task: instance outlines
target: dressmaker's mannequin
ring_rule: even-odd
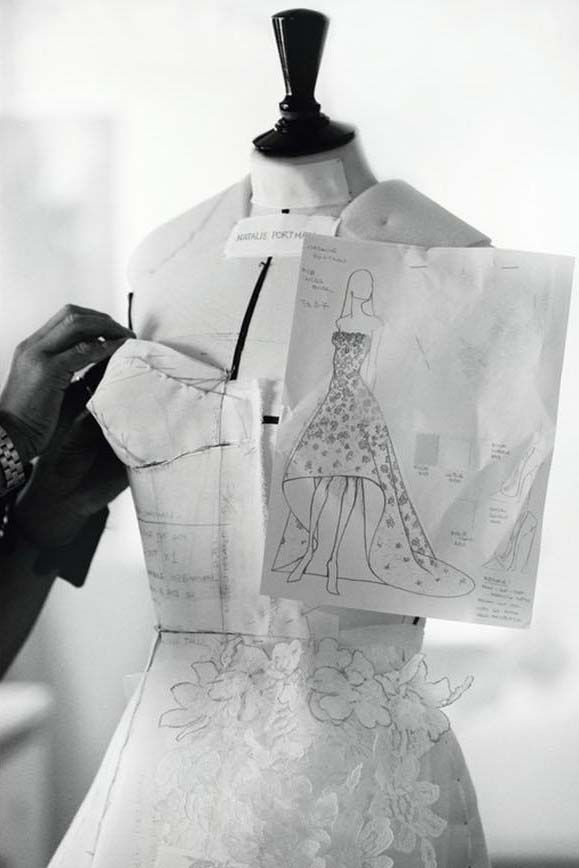
[[[250,176],[207,202],[196,207],[151,233],[136,252],[130,265],[130,281],[135,292],[134,325],[140,338],[156,341],[216,365],[223,371],[229,370],[245,312],[260,268],[260,258],[224,258],[224,246],[238,220],[249,216],[275,214],[286,208],[292,213],[341,217],[336,234],[343,237],[436,246],[445,245],[465,246],[489,243],[486,237],[404,183],[395,180],[377,185],[355,139],[344,146],[324,153],[290,158],[271,158],[254,151],[250,161]],[[258,378],[261,382],[264,415],[280,416],[281,384],[286,362],[300,258],[296,257],[273,258],[252,318],[241,361],[239,378]],[[384,622],[390,617],[341,609],[340,625]],[[268,483],[276,427],[267,425],[264,474]]]
[[[353,138],[330,150],[324,133],[319,151],[310,150],[315,128],[293,157],[252,154],[249,177],[152,232],[135,253],[130,268],[137,339],[117,353],[90,407],[129,472],[155,606],[158,632],[146,675],[117,732],[85,804],[51,868],[104,868],[128,864],[151,868],[239,866],[312,868],[360,864],[401,868],[489,868],[475,795],[462,755],[440,706],[462,694],[441,679],[431,690],[420,654],[423,623],[412,618],[352,610],[312,609],[298,600],[274,600],[258,592],[263,551],[264,504],[277,425],[261,424],[262,416],[280,416],[280,400],[299,269],[299,255],[271,256],[267,248],[248,256],[226,255],[226,244],[242,218],[286,220],[280,213],[328,216],[327,231],[353,239],[457,246],[486,243],[486,237],[400,181],[377,184]],[[256,288],[260,288],[234,380],[230,375],[243,321]]]
[[[283,210],[304,215],[326,215],[340,219],[335,234],[349,238],[430,246],[469,246],[489,243],[489,239],[405,183],[396,180],[378,184],[363,155],[356,137],[342,125],[308,126],[312,101],[314,117],[320,111],[313,94],[325,31],[318,31],[320,43],[308,46],[315,56],[309,66],[309,78],[297,87],[289,80],[296,69],[288,60],[289,33],[277,41],[288,91],[299,91],[288,111],[288,97],[280,104],[282,119],[276,128],[254,140],[258,147],[250,157],[250,177],[156,230],[142,244],[131,261],[130,279],[135,295],[134,327],[141,338],[158,341],[230,372],[240,329],[261,265],[260,258],[225,259],[224,247],[237,222],[245,217],[274,215]],[[241,358],[239,377],[260,379],[264,416],[279,416],[282,379],[285,369],[299,265],[299,257],[273,258],[251,319]],[[338,611],[341,626],[386,622],[391,616],[344,609]],[[264,431],[264,477],[267,492],[276,429],[269,425]],[[323,151],[292,156],[272,156],[289,151],[308,151],[317,140]],[[292,12],[277,15],[278,30],[292,20]],[[330,135],[348,143],[327,150]],[[295,100],[304,108],[305,121],[300,121]],[[318,13],[299,13],[313,16],[317,27]]]

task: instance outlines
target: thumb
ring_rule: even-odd
[[[125,342],[127,337],[110,340],[80,341],[69,349],[53,357],[59,371],[66,374],[70,378],[73,374],[89,365],[95,365],[112,356]]]

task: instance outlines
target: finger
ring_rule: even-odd
[[[95,364],[109,357],[124,344],[127,338],[123,337],[112,340],[102,341],[92,341],[82,340],[69,349],[52,357],[52,363],[56,369],[69,379],[74,373],[91,364]]]
[[[103,316],[102,312],[72,304],[67,304],[57,311],[47,322],[34,332],[27,338],[27,343],[36,344],[43,340],[54,328],[69,317],[77,315],[99,315]]]
[[[72,348],[81,341],[90,341],[96,339],[112,340],[123,338],[135,337],[133,332],[105,315],[99,316],[80,315],[60,323],[43,340],[38,346],[38,349],[50,355],[55,355]]]
[[[68,350],[80,341],[101,338],[112,340],[122,337],[134,337],[134,332],[113,320],[110,316],[96,312],[81,313],[73,313],[58,322],[37,344],[38,350],[51,354],[55,354]]]

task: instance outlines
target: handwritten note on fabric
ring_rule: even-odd
[[[285,383],[285,412],[278,436],[270,500],[262,592],[322,604],[518,627],[528,626],[531,618],[548,473],[552,454],[573,264],[568,257],[480,248],[424,248],[348,241],[307,234],[304,245]]]

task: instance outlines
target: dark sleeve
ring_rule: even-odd
[[[33,544],[12,532],[9,543],[4,542],[0,546],[0,678],[4,675],[25,643],[40,613],[56,577],[56,571],[50,571],[43,575],[36,573],[35,562],[40,552]]]
[[[40,613],[56,577],[60,576],[79,588],[84,582],[108,516],[108,509],[105,508],[89,518],[82,529],[71,542],[58,548],[41,549],[21,534],[16,523],[0,540],[0,679],[10,666],[26,641]]]
[[[41,550],[35,562],[35,569],[38,574],[43,575],[53,572],[76,587],[81,587],[85,581],[93,558],[108,518],[109,511],[106,507],[89,517],[81,530],[70,542],[63,546]]]

